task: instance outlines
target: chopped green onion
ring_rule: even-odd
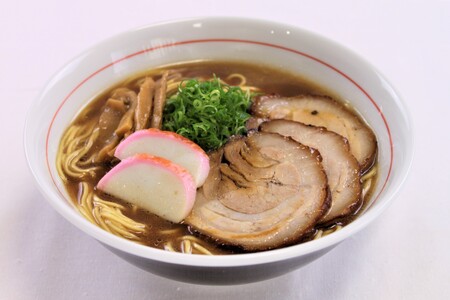
[[[249,91],[245,92],[239,87],[222,84],[218,78],[214,77],[214,79],[207,81],[199,81],[195,79],[188,80],[181,83],[178,89],[178,93],[169,98],[166,103],[164,110],[163,121],[163,129],[175,132],[191,140],[199,145],[206,151],[217,149],[225,143],[231,136],[243,134],[246,132],[245,122],[251,117],[247,112],[251,102],[251,96]]]

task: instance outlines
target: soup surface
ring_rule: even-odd
[[[299,95],[311,95],[331,97],[340,101],[332,92],[296,75],[274,68],[262,65],[256,65],[239,62],[196,61],[188,63],[166,66],[139,74],[125,81],[115,85],[92,100],[76,117],[65,133],[60,145],[58,160],[59,173],[75,206],[83,216],[93,223],[112,233],[145,245],[170,251],[199,254],[229,254],[247,252],[243,248],[226,243],[219,238],[200,233],[196,228],[184,223],[176,224],[165,220],[137,206],[102,192],[96,188],[98,181],[120,161],[109,152],[105,152],[100,160],[98,153],[102,151],[106,143],[96,141],[103,136],[105,140],[112,140],[101,128],[102,120],[106,115],[117,122],[133,104],[124,97],[124,107],[105,106],[117,91],[124,88],[137,94],[145,78],[151,77],[157,86],[164,76],[167,81],[166,98],[176,93],[180,82],[192,78],[206,80],[215,77],[219,78],[226,84],[250,89],[254,96],[259,94],[292,97]],[[317,223],[307,234],[302,236],[297,242],[301,242],[320,237],[338,229],[354,219],[361,207],[368,203],[376,180],[376,163],[372,163],[361,174],[362,189],[361,196],[362,200],[352,212],[344,217],[334,219],[330,222]],[[358,118],[357,113],[348,108],[348,103],[343,105]],[[120,140],[125,136],[114,137]]]

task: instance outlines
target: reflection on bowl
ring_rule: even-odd
[[[405,179],[411,162],[413,145],[409,117],[399,97],[386,79],[373,67],[357,55],[332,41],[289,25],[256,20],[232,18],[200,18],[153,25],[118,35],[93,47],[68,64],[52,78],[37,101],[33,103],[28,115],[25,134],[25,148],[30,167],[41,191],[52,206],[70,222],[99,241],[114,253],[141,268],[155,274],[181,281],[206,284],[239,284],[272,278],[296,269],[316,259],[350,236],[362,229],[376,218],[394,198]],[[204,60],[209,61],[239,61],[259,66],[264,65],[297,75],[323,87],[333,95],[351,104],[370,125],[376,137],[378,146],[377,181],[373,187],[370,203],[366,204],[355,220],[338,231],[318,239],[269,251],[210,256],[176,253],[148,247],[114,235],[91,223],[75,209],[63,181],[58,174],[57,157],[61,139],[70,122],[89,101],[114,85],[140,73],[163,66]]]

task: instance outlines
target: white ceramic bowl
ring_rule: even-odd
[[[239,284],[262,280],[281,275],[298,268],[316,259],[350,236],[361,230],[379,216],[396,195],[405,179],[412,159],[413,146],[411,124],[404,105],[390,83],[373,67],[362,58],[337,43],[292,26],[264,21],[234,18],[199,18],[152,25],[121,34],[96,45],[70,62],[53,77],[29,110],[25,132],[25,149],[30,168],[42,193],[51,205],[72,224],[99,241],[119,256],[139,267],[155,274],[182,281],[206,284]],[[167,64],[199,59],[240,60],[266,64],[298,73],[328,88],[350,102],[372,126],[378,139],[379,153],[379,177],[372,203],[360,217],[338,232],[317,240],[276,250],[255,253],[212,257],[172,253],[140,245],[115,236],[90,223],[74,210],[56,170],[55,158],[62,133],[79,110],[95,95],[119,81],[140,71]]]

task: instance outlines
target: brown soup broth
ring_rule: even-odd
[[[328,95],[337,98],[333,93],[303,78],[289,72],[264,65],[259,65],[229,61],[198,61],[166,66],[146,72],[140,73],[125,81],[115,85],[93,99],[77,116],[71,125],[81,125],[98,121],[102,108],[112,91],[119,87],[126,87],[139,93],[138,80],[146,76],[151,76],[155,79],[160,78],[162,73],[167,70],[179,71],[185,78],[193,78],[197,77],[210,78],[214,75],[232,85],[238,84],[235,78],[227,82],[227,77],[231,74],[240,74],[246,77],[246,85],[257,87],[267,94],[277,94],[285,96],[292,96],[303,94]],[[95,189],[97,182],[114,166],[118,163],[118,159],[112,159],[102,165],[100,170],[91,178],[84,179],[102,199],[123,205],[125,207],[123,214],[137,222],[147,225],[146,232],[138,234],[140,243],[153,247],[163,249],[165,244],[170,241],[175,251],[181,251],[179,240],[184,236],[196,236],[202,239],[202,245],[214,254],[223,254],[242,253],[241,249],[221,245],[210,238],[198,235],[188,226],[184,224],[175,224],[114,197],[105,194]],[[80,204],[80,180],[69,179],[65,185],[70,197],[76,206]],[[374,183],[365,196],[367,200],[373,191]],[[354,219],[352,215],[348,220]],[[344,219],[343,224],[348,223]]]

